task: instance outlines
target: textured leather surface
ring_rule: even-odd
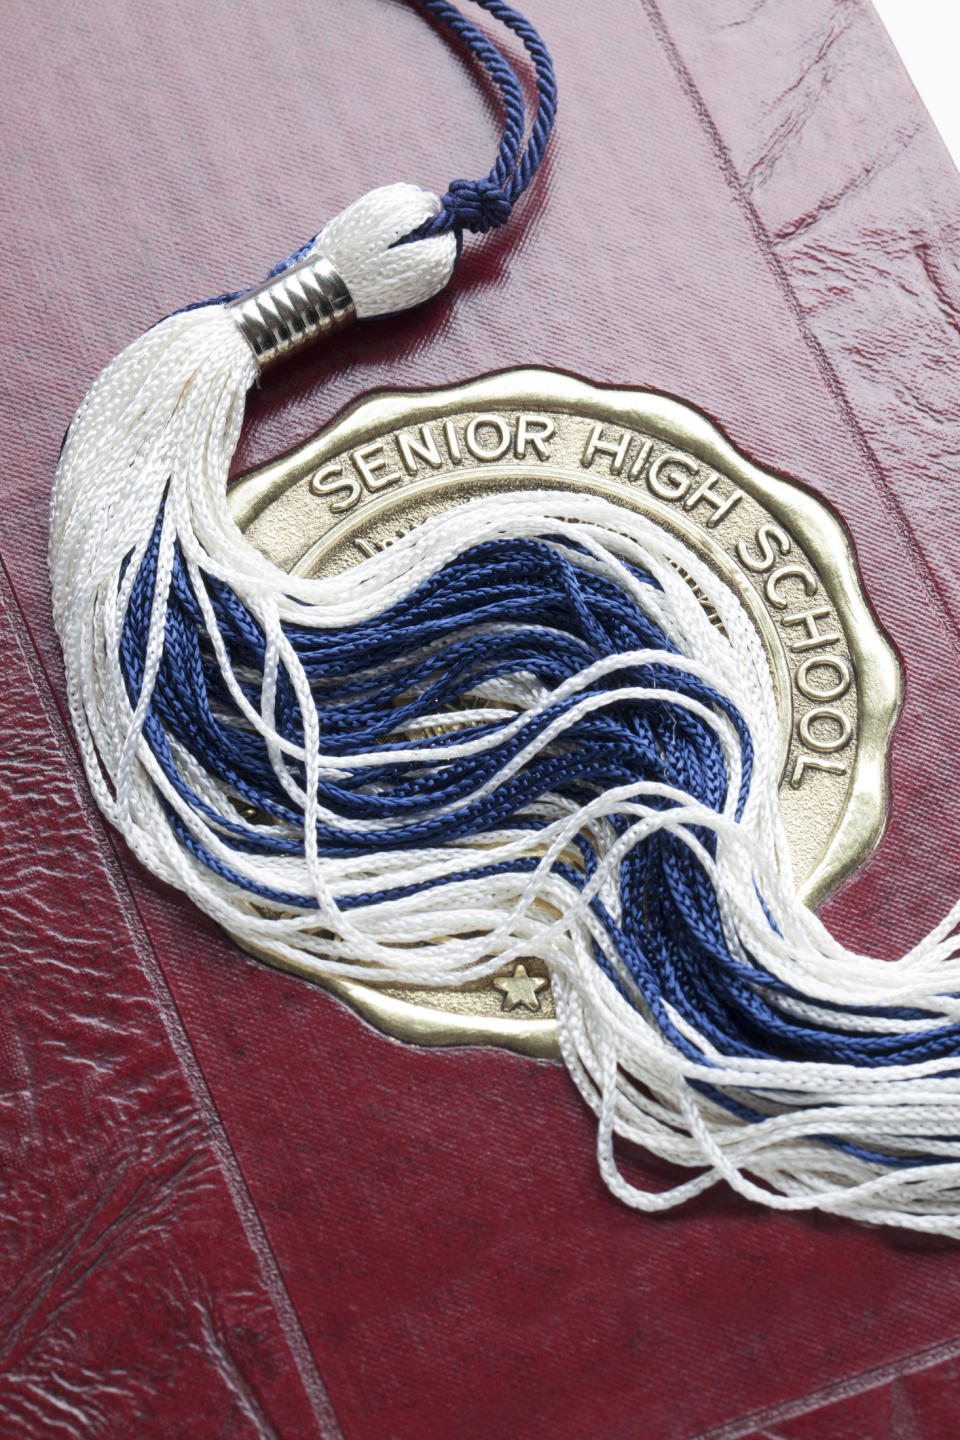
[[[0,1068],[3,1151],[0,1320],[0,1433],[9,1436],[154,1434],[239,1435],[312,1434],[317,1423],[296,1358],[303,1345],[255,1216],[122,876],[106,854],[103,836],[76,784],[74,760],[65,745],[5,582],[0,587],[0,644],[3,660],[0,712],[5,918],[2,970],[4,1024]]]
[[[454,51],[397,0],[179,0],[146,11],[128,0],[6,0],[0,74],[0,214],[3,232],[0,553],[3,563],[3,889],[0,1125],[4,1136],[0,1428],[22,1436],[298,1436],[353,1440],[544,1437],[560,1440],[830,1440],[955,1436],[960,1425],[960,1252],[828,1220],[771,1215],[721,1192],[661,1221],[631,1215],[605,1194],[593,1171],[592,1125],[559,1067],[491,1052],[416,1052],[378,1036],[321,991],[252,963],[178,898],[141,873],[92,812],[62,720],[62,683],[45,573],[45,504],[61,434],[96,369],[161,313],[259,275],[371,184],[404,177],[435,185],[484,172],[495,138],[495,112]],[[808,481],[847,518],[874,605],[905,660],[908,692],[893,754],[891,824],[880,850],[824,912],[844,939],[891,955],[922,933],[955,895],[960,874],[960,773],[955,765],[960,597],[958,178],[867,5],[856,0],[525,0],[556,56],[563,99],[559,132],[543,181],[509,233],[469,247],[455,293],[409,318],[357,329],[274,379],[252,399],[239,467],[293,445],[372,386],[436,385],[516,363],[554,364],[602,382],[654,386],[700,405],[757,461]]]

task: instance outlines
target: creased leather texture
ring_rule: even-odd
[[[960,1427],[960,1252],[839,1222],[769,1214],[719,1192],[661,1221],[623,1210],[595,1178],[592,1124],[560,1068],[491,1051],[421,1053],[382,1038],[321,991],[253,963],[183,902],[141,873],[92,812],[62,720],[62,682],[45,575],[46,502],[61,435],[87,384],[111,355],[166,311],[259,277],[347,202],[375,184],[406,178],[436,187],[486,170],[496,133],[492,104],[453,50],[408,6],[392,0],[179,0],[146,11],[129,0],[6,0],[0,74],[0,217],[3,231],[0,551],[10,586],[3,591],[2,1066],[3,1205],[0,1430],[24,1437],[269,1435],[352,1440],[813,1440],[953,1438]],[[872,602],[904,658],[908,692],[893,751],[891,821],[881,849],[824,911],[844,940],[893,955],[937,920],[960,886],[959,585],[960,181],[868,5],[858,0],[524,0],[555,52],[563,105],[546,173],[508,231],[469,245],[453,292],[407,318],[359,327],[274,377],[252,398],[238,468],[279,454],[373,386],[440,385],[513,364],[553,364],[603,382],[665,389],[703,408],[759,463],[806,480],[848,520]]]
[[[10,1436],[173,1434],[271,1436],[310,1432],[314,1418],[271,1292],[280,1288],[276,1276],[261,1274],[257,1251],[266,1247],[255,1223],[246,1231],[225,1171],[224,1148],[181,1030],[135,917],[127,886],[106,861],[86,802],[79,796],[74,764],[53,724],[35,674],[38,660],[17,634],[19,623],[5,582],[0,590],[0,644],[2,652],[0,792],[3,805],[3,881],[7,912],[2,965],[4,1023],[0,1067],[3,1185],[1,1254],[5,1281],[0,1302],[0,1432]]]

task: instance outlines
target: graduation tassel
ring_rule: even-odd
[[[500,54],[444,0],[426,6],[467,41],[504,90],[508,121],[497,165],[483,183],[458,182],[442,200],[409,185],[376,190],[334,220],[263,288],[169,317],[133,344],[96,381],[69,431],[55,481],[50,552],[55,617],[65,656],[70,709],[96,801],[142,862],[244,942],[286,957],[306,973],[446,987],[494,975],[504,964],[537,956],[549,969],[563,1059],[598,1121],[598,1162],[609,1189],[639,1210],[665,1210],[723,1179],[745,1196],[782,1209],[812,1208],[939,1233],[960,1235],[960,910],[893,965],[847,951],[797,899],[778,802],[779,734],[773,682],[754,623],[726,582],[654,521],[595,496],[546,491],[490,496],[447,511],[335,579],[291,578],[246,543],[227,513],[226,483],[248,389],[269,361],[351,319],[395,312],[431,297],[451,278],[463,230],[502,224],[543,154],[555,103],[548,56],[525,22],[497,0],[483,2],[527,42],[539,73],[540,109],[524,149],[520,87]],[[636,1189],[617,1168],[613,1139],[618,1136],[694,1172],[663,1193]]]

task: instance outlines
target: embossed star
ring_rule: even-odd
[[[512,976],[494,976],[493,985],[504,993],[501,1009],[510,1011],[522,1005],[532,1011],[540,1010],[540,1001],[537,992],[546,986],[547,982],[544,977],[530,976],[522,963],[518,963]]]

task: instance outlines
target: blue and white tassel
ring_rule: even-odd
[[[334,580],[291,578],[245,542],[226,510],[226,481],[257,363],[235,307],[214,303],[164,320],[116,359],[96,381],[70,429],[55,482],[50,549],[55,619],[64,650],[70,707],[87,774],[100,807],[142,862],[239,938],[293,959],[309,973],[445,987],[496,973],[506,963],[535,955],[549,968],[563,1059],[598,1121],[598,1164],[610,1190],[638,1210],[661,1211],[724,1180],[744,1196],[781,1209],[810,1208],[942,1234],[960,1233],[960,908],[896,964],[845,950],[797,899],[778,804],[778,722],[770,673],[751,619],[726,584],[655,523],[591,495],[505,494],[453,508]],[[389,313],[430,298],[451,278],[463,229],[502,223],[546,144],[553,103],[542,83],[543,122],[532,162],[514,127],[488,181],[437,198],[411,185],[376,190],[332,222],[296,261],[322,256],[345,283],[360,317]],[[615,1136],[695,1172],[666,1192],[636,1188],[617,1168]],[[715,627],[678,565],[722,619]],[[449,24],[445,0],[427,6]]]

